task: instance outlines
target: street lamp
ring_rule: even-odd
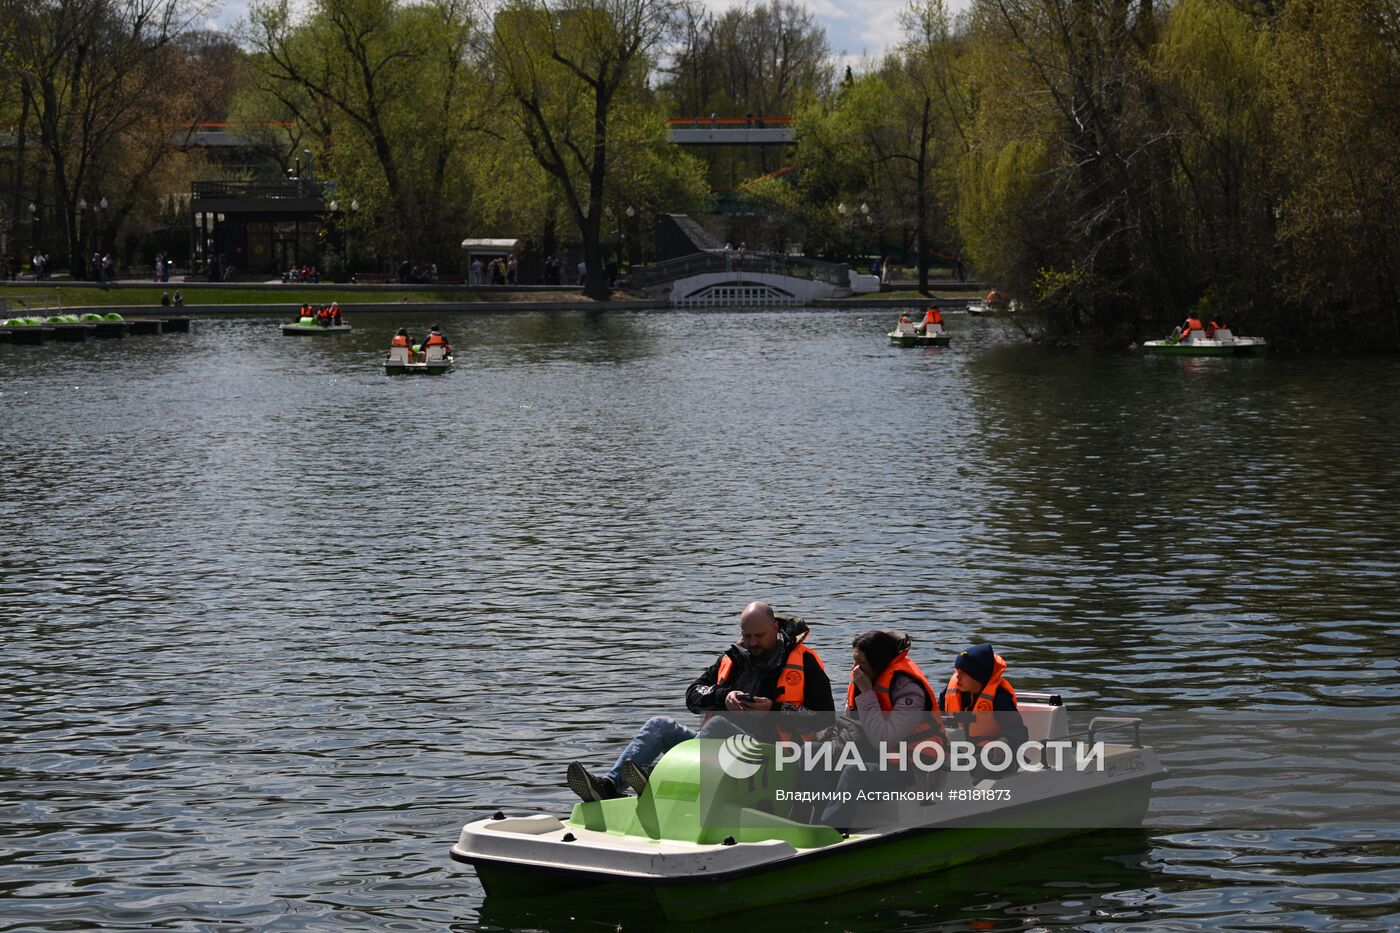
[[[360,211],[360,204],[359,200],[350,199],[350,219],[346,219],[346,277],[354,283],[354,272],[350,272],[354,267],[354,245],[350,238],[350,231],[353,226],[350,222]]]
[[[327,220],[328,228],[335,223],[336,215],[339,210],[339,204],[337,200],[333,199],[326,204],[326,206],[329,216]],[[327,246],[333,247],[334,239],[327,235]],[[333,276],[334,274],[333,269],[327,268],[326,273]],[[309,150],[308,152],[308,166],[309,164]],[[327,231],[322,231],[324,235]],[[324,259],[324,253],[321,258]]]
[[[624,211],[626,219],[621,227],[622,251],[623,256],[627,261],[628,269],[630,275],[630,268],[632,264],[632,258],[628,252],[625,243],[626,227],[636,215],[636,211],[634,207],[629,204]]]
[[[70,258],[70,265],[76,278],[84,278],[87,261],[86,250],[86,239],[90,234],[90,224],[86,222],[84,215],[89,206],[85,199],[81,195],[76,205],[77,214],[75,219],[78,226],[76,242],[78,255]]]
[[[100,198],[97,207],[96,233],[97,249],[101,253],[103,250],[103,229],[105,225],[105,213],[109,206],[109,203],[105,196]]]

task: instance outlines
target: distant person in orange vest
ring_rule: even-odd
[[[1218,330],[1229,329],[1226,324],[1217,322],[1212,319],[1204,332],[1204,336],[1208,339],[1213,339]]]
[[[331,321],[331,313],[329,308],[325,307],[318,307],[315,312],[316,323],[320,326],[325,327],[330,325]]]
[[[968,739],[980,746],[996,741],[1005,742],[1013,756],[1028,739],[1028,732],[1018,710],[1015,689],[1003,676],[1007,668],[1006,661],[994,651],[991,644],[983,643],[961,652],[955,660],[953,674],[946,689],[939,695],[939,704],[943,711],[953,715],[966,731]]]
[[[1189,312],[1187,318],[1183,324],[1174,329],[1173,336],[1181,342],[1186,342],[1193,331],[1200,331],[1204,334],[1204,327],[1195,312]]]
[[[943,318],[940,311],[935,305],[926,310],[925,316],[918,329],[919,334],[928,334],[930,324],[941,326],[943,325]]]
[[[342,312],[337,302],[332,302],[329,310],[330,318],[330,323],[335,326],[340,326],[343,322]]]
[[[439,324],[434,324],[430,329],[421,342],[421,346],[425,354],[429,347],[440,346],[444,348],[444,354],[451,355],[451,349],[447,339],[441,330]]]
[[[400,328],[397,332],[391,339],[391,348],[403,347],[411,349],[410,339],[406,328]]]

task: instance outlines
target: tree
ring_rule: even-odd
[[[755,7],[732,7],[717,17],[692,2],[681,9],[680,41],[667,69],[662,87],[683,114],[702,116],[716,111],[726,115],[782,116],[828,92],[835,72],[824,30],[810,11],[792,0],[773,0]]]
[[[453,240],[454,226],[466,211],[465,144],[477,119],[476,104],[485,94],[470,60],[475,28],[466,0],[436,0],[409,6],[397,0],[317,0],[303,16],[296,17],[288,0],[271,0],[252,6],[246,37],[253,48],[260,90],[292,116],[318,151],[322,177],[333,177],[366,206],[366,226],[377,231],[378,246],[386,251],[443,259],[442,244]]]
[[[1175,308],[1179,278],[1170,247],[1177,232],[1165,141],[1169,138],[1144,63],[1156,41],[1157,15],[1151,0],[975,0],[971,11],[973,92],[977,100],[977,120],[963,185],[984,197],[998,191],[1017,192],[1019,215],[1010,214],[1008,205],[984,205],[1012,227],[980,238],[964,227],[964,237],[982,244],[972,257],[982,271],[1035,298],[1055,332],[1136,330],[1144,319],[1158,318],[1163,306]],[[1034,153],[1039,171],[1028,197],[1024,185],[987,178],[986,172],[1000,172]],[[1022,251],[1032,230],[1041,241],[1034,257]],[[1008,148],[1018,155],[1009,160],[1003,156]]]
[[[1308,316],[1315,327],[1351,344],[1400,346],[1400,221],[1394,210],[1400,195],[1400,10],[1392,0],[1295,0],[1285,7],[1276,36],[1276,52],[1270,65],[1275,121],[1276,167],[1285,192],[1278,209],[1280,243],[1288,260],[1286,304],[1296,313],[1307,308],[1323,312]]]
[[[184,56],[169,47],[183,29],[174,0],[0,0],[0,18],[11,25],[5,34],[3,66],[21,85],[26,118],[33,120],[47,164],[56,214],[62,225],[69,266],[80,275],[85,265],[79,223],[79,203],[85,203],[93,182],[107,182],[99,167],[125,161],[117,153],[145,152],[136,159],[136,180],[142,181],[175,150],[176,140],[171,123],[188,123],[199,95],[190,96]],[[178,90],[167,96],[161,90],[172,86]]]
[[[928,293],[928,271],[934,231],[947,235],[948,204],[953,194],[955,167],[968,150],[964,128],[969,118],[969,105],[955,69],[957,49],[945,0],[914,0],[901,16],[903,38],[894,55],[888,56],[881,70],[885,117],[882,126],[867,125],[865,140],[876,165],[888,175],[891,192],[884,221],[903,221],[914,229],[920,292]]]
[[[670,0],[518,0],[497,13],[489,49],[494,72],[514,102],[512,113],[515,129],[541,168],[554,180],[582,240],[586,270],[585,295],[600,300],[607,296],[601,235],[608,188],[618,149],[615,127],[619,111],[629,100],[643,96],[650,66],[649,53],[660,43],[676,12]]]
[[[809,10],[791,0],[774,0],[754,6],[733,7],[718,15],[711,14],[701,4],[692,0],[682,6],[677,40],[661,73],[660,90],[671,101],[671,114],[700,117],[714,113],[724,117],[749,116],[757,118],[792,115],[830,93],[835,69],[824,29]],[[737,187],[785,166],[790,150],[782,146],[705,147],[703,153],[713,185],[721,189]]]

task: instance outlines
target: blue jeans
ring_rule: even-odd
[[[697,731],[693,731],[671,718],[659,716],[648,719],[619,756],[611,770],[605,775],[618,788],[624,787],[620,772],[625,762],[631,760],[642,766],[651,766],[670,749],[684,741],[696,738],[722,739],[745,732],[739,726],[720,715],[714,715]]]
[[[880,805],[866,805],[862,814],[862,802],[854,797],[860,791],[872,792],[900,791],[908,788],[911,783],[910,775],[900,771],[877,769],[872,762],[867,764],[868,770],[863,771],[854,766],[848,766],[842,770],[836,783],[835,792],[849,792],[854,798],[849,801],[833,800],[825,808],[820,817],[820,823],[845,831],[864,830],[875,828],[882,825]],[[886,814],[894,812],[892,808],[885,807]]]

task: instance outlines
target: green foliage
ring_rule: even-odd
[[[587,270],[586,294],[596,298],[606,297],[605,263],[615,258],[604,253],[603,241],[609,194],[616,194],[620,153],[628,149],[627,117],[644,124],[651,51],[658,46],[674,13],[670,0],[514,0],[494,18],[489,46],[490,68],[508,102],[504,105],[512,131],[501,138],[522,142],[541,170],[549,176],[580,238]]]
[[[1266,290],[1271,276],[1273,226],[1269,200],[1273,198],[1267,153],[1271,145],[1268,74],[1271,40],[1249,15],[1223,0],[1181,0],[1163,30],[1151,64],[1151,76],[1159,89],[1173,127],[1171,181],[1178,193],[1182,233],[1179,246],[1199,283],[1251,280]]]
[[[733,7],[715,16],[698,4],[680,10],[678,45],[665,71],[660,87],[679,115],[703,117],[715,112],[721,116],[786,116],[830,91],[834,69],[825,35],[812,12],[793,0],[772,0],[752,6]]]
[[[1045,259],[1046,245],[1039,232],[1046,230],[1050,152],[1046,139],[1012,140],[997,147],[979,146],[962,162],[956,220],[969,256],[980,275],[991,282],[1030,283]]]
[[[1275,164],[1281,189],[1278,238],[1289,258],[1285,276],[1290,304],[1323,310],[1316,321],[1340,332],[1350,342],[1381,337],[1400,344],[1400,325],[1393,311],[1400,299],[1400,222],[1394,207],[1400,200],[1400,12],[1390,0],[1297,0],[1286,7],[1276,32],[1276,49],[1269,68],[1275,117]]]
[[[247,109],[294,116],[301,142],[315,153],[317,179],[336,181],[339,191],[361,202],[365,246],[383,256],[413,256],[444,261],[457,255],[445,246],[460,240],[463,218],[469,215],[468,132],[486,92],[479,69],[471,68],[470,55],[476,27],[466,0],[432,0],[410,4],[397,0],[317,0],[299,13],[285,0],[269,0],[251,7],[248,39],[255,49],[254,64],[260,101],[246,102]]]

